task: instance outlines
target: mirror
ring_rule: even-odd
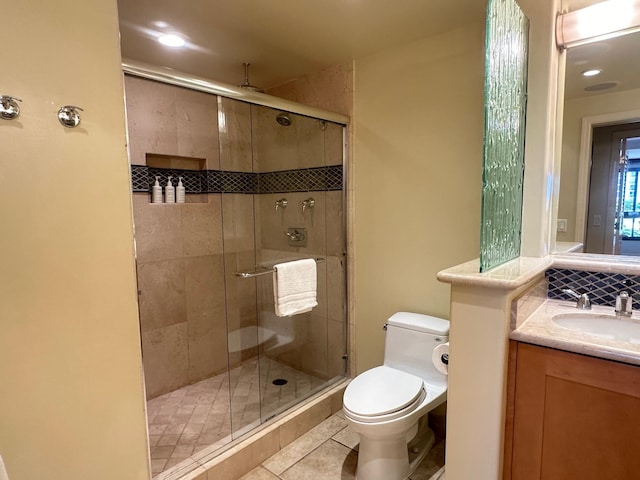
[[[637,178],[640,165],[640,124],[633,126],[632,122],[640,122],[640,32],[567,49],[566,56],[565,87],[563,109],[563,123],[557,242],[581,242],[585,244],[585,252],[613,254],[640,255],[640,195],[636,195]],[[579,1],[563,1],[563,10],[572,11],[598,2]],[[593,151],[602,151],[602,158],[593,157],[595,167],[591,168],[593,141],[608,142]],[[621,145],[628,160],[626,167],[619,165]],[[595,69],[601,72],[593,76],[583,76],[584,72]],[[606,132],[600,132],[600,127],[619,125]],[[596,168],[599,162],[605,162],[604,156],[609,156],[607,163]]]

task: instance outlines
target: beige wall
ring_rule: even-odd
[[[0,33],[0,59],[4,68],[2,93],[22,98],[22,114],[18,121],[1,121],[0,190],[4,199],[0,214],[3,233],[0,237],[0,447],[11,480],[123,479],[140,480],[149,478],[133,251],[130,185],[125,140],[124,111],[116,2],[62,0],[54,2],[15,1],[2,6],[7,19]],[[84,107],[81,126],[72,131],[59,125],[55,112],[66,103]]]
[[[435,280],[438,271],[478,256],[479,246],[483,113],[483,23],[477,23],[445,34],[384,51],[356,61],[354,123],[355,214],[354,219],[356,359],[358,372],[382,363],[383,354],[383,323],[393,312],[407,310],[449,318],[449,287]]]
[[[582,131],[582,119],[586,117],[610,114],[640,109],[640,89],[619,92],[578,98],[565,101],[563,128],[561,165],[561,177],[558,214],[558,218],[569,219],[567,233],[557,232],[557,241],[573,241],[583,236],[581,231],[578,235],[575,231],[578,187],[580,146]]]
[[[526,256],[541,257],[550,253],[554,243],[559,177],[559,165],[555,160],[559,151],[557,135],[561,133],[557,118],[559,55],[555,41],[555,29],[556,13],[561,10],[559,0],[518,0],[518,4],[530,21],[528,79],[528,93],[525,146],[525,172],[523,194],[523,209],[521,255]]]

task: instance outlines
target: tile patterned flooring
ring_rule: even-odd
[[[342,412],[338,412],[265,461],[240,479],[245,480],[350,480],[355,479],[359,438],[349,427]],[[445,480],[444,455],[444,440],[438,438],[433,448],[411,476],[409,480]]]
[[[243,433],[248,429],[259,424],[260,416],[267,417],[277,411],[286,408],[301,398],[305,398],[319,389],[326,382],[265,357],[260,360],[253,360],[231,370],[229,375],[224,373],[149,400],[147,407],[152,472],[154,476],[171,468],[207,447],[222,446],[232,440],[232,433]],[[281,386],[271,383],[276,379],[286,379],[287,383]]]

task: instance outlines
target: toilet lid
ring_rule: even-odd
[[[346,409],[361,416],[379,416],[403,409],[417,400],[421,395],[424,380],[416,376],[387,366],[380,366],[369,370],[357,376],[347,387],[344,394],[343,402]]]

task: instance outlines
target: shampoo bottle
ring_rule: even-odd
[[[159,178],[160,177],[156,176],[154,185],[152,187],[152,203],[162,203],[163,201],[162,192],[162,188],[159,183]]]
[[[182,183],[182,177],[178,177],[179,179],[178,186],[177,184],[176,191],[176,202],[179,203],[185,203],[185,188]]]
[[[168,178],[167,184],[165,188],[165,203],[175,203],[175,189],[172,184],[171,180],[173,179],[170,175]]]

